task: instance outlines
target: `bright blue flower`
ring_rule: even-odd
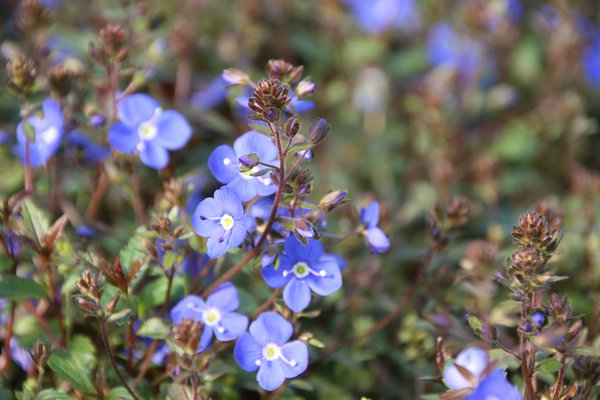
[[[484,69],[485,57],[483,45],[478,41],[459,34],[454,31],[451,26],[443,22],[437,24],[432,27],[429,33],[427,45],[427,52],[430,63],[434,66],[439,66],[452,69],[456,71],[464,82],[468,82],[472,80]]]
[[[237,362],[244,370],[252,372],[258,369],[257,380],[260,386],[265,390],[272,391],[281,386],[286,378],[293,378],[304,372],[308,365],[308,352],[306,344],[298,340],[288,342],[293,333],[293,325],[276,312],[264,312],[250,325],[249,331],[241,335],[234,347],[234,357]]]
[[[465,398],[465,400],[486,400],[491,399],[514,400],[521,400],[522,398],[520,393],[516,387],[507,381],[505,372],[501,369],[497,369],[489,374],[480,382],[475,391]]]
[[[199,353],[207,349],[210,344],[213,334],[220,341],[230,341],[235,339],[245,332],[248,325],[248,319],[245,315],[234,312],[239,306],[239,302],[237,290],[232,284],[227,282],[222,285],[207,297],[206,303],[200,296],[190,295],[182,299],[171,311],[171,319],[176,325],[186,319],[193,319],[202,323],[204,327],[197,352]]]
[[[11,359],[25,371],[29,371],[34,365],[34,363],[30,353],[28,350],[21,347],[17,338],[13,336],[10,341],[9,346],[9,352]]]
[[[592,38],[591,42],[588,45],[583,52],[582,61],[584,71],[587,79],[589,83],[597,88],[600,88],[600,34]]]
[[[234,143],[233,147],[226,145],[222,145],[218,147],[213,151],[208,160],[209,167],[215,178],[232,190],[237,194],[241,201],[247,201],[257,196],[268,196],[276,192],[277,188],[273,183],[267,173],[266,175],[256,177],[249,175],[263,169],[259,164],[246,173],[239,172],[239,158],[250,153],[256,153],[261,161],[267,163],[273,163],[277,158],[277,150],[274,144],[270,138],[256,131],[249,131],[238,138]]]
[[[68,144],[82,151],[84,160],[85,161],[91,164],[97,164],[103,159],[109,156],[110,152],[108,148],[102,146],[94,143],[86,136],[81,132],[81,131],[75,130],[68,135],[67,140]]]
[[[330,295],[342,287],[342,278],[339,266],[332,257],[323,257],[323,248],[320,242],[313,240],[304,246],[295,236],[291,236],[284,242],[284,251],[280,258],[280,263],[276,270],[273,264],[261,269],[262,275],[268,285],[273,288],[279,288],[285,286],[283,293],[284,302],[293,312],[300,312],[308,306],[311,300],[311,290],[322,296]]]
[[[479,348],[468,348],[470,349],[463,350],[456,358],[453,364],[448,365],[445,369],[443,375],[444,382],[451,390],[458,390],[473,387],[473,381],[478,382],[482,373],[488,365],[488,357],[486,352]],[[463,376],[455,364],[457,364],[466,369],[472,375],[473,380],[469,380]]]
[[[60,144],[64,129],[64,120],[62,112],[58,103],[52,99],[46,99],[42,104],[43,118],[36,116],[31,117],[26,121],[34,128],[35,134],[35,142],[29,144],[30,152],[30,165],[33,167],[39,167],[46,163],[51,156],[56,152]],[[25,144],[27,140],[24,130],[24,122],[20,122],[17,128],[17,136],[18,144],[17,151],[21,158],[21,162],[25,165]]]
[[[155,100],[146,94],[136,94],[125,97],[118,105],[119,122],[114,123],[109,130],[109,142],[116,149],[128,154],[138,150],[142,163],[156,169],[164,168],[169,162],[168,150],[176,150],[182,148],[190,140],[192,133],[191,127],[181,114],[172,110],[163,111]]]
[[[389,249],[390,243],[387,236],[378,226],[379,222],[380,208],[378,203],[374,201],[360,211],[360,220],[363,226],[364,226],[363,235],[368,246],[373,253],[384,253]]]
[[[193,95],[189,103],[201,111],[207,111],[219,105],[225,100],[227,93],[225,86],[227,83],[220,75],[210,83],[207,87]]]
[[[398,29],[406,32],[410,32],[419,29],[421,22],[421,12],[414,0],[373,0],[369,1],[361,0],[346,0],[355,19],[361,30],[368,34],[373,35],[380,34],[390,29]]]
[[[191,223],[196,233],[201,236],[208,237],[207,246],[207,255],[211,258],[216,258],[225,254],[229,248],[237,247],[243,243],[246,233],[246,216],[241,201],[234,191],[226,187],[216,190],[213,198],[204,199],[198,206],[191,218]]]

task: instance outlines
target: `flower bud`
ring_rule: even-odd
[[[256,153],[249,153],[239,157],[240,167],[240,172],[247,172],[249,171],[260,163],[260,159]]]
[[[112,299],[109,302],[106,306],[105,309],[108,314],[111,314],[114,310],[119,301],[120,297],[120,292],[116,292]]]
[[[298,132],[300,128],[301,119],[300,115],[296,114],[295,114],[287,120],[284,126],[284,129],[287,136],[291,138],[295,136]]]
[[[227,82],[227,84],[231,86],[240,85],[248,85],[251,81],[250,77],[244,72],[234,68],[230,68],[224,70],[222,74],[223,79]]]
[[[347,191],[343,190],[336,190],[329,193],[322,198],[320,202],[320,205],[324,210],[329,211],[336,207],[337,205],[341,204],[347,195]]]
[[[323,141],[329,134],[330,128],[325,119],[319,118],[314,121],[309,128],[308,133],[308,138],[313,144],[317,144]]]
[[[300,97],[306,97],[312,95],[316,87],[315,83],[312,82],[307,80],[301,80],[296,87],[296,94]]]

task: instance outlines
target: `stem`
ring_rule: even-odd
[[[207,296],[224,283],[228,281],[236,274],[255,256],[259,255],[262,247],[275,221],[278,208],[283,196],[283,192],[285,185],[285,155],[282,149],[282,146],[280,132],[278,124],[269,124],[270,128],[274,135],[279,157],[279,178],[278,187],[269,219],[263,232],[257,244],[252,251],[248,252],[235,266],[230,269],[218,279],[209,286],[202,294],[203,297]]]
[[[25,189],[28,193],[33,191],[33,180],[31,167],[30,162],[30,143],[28,139],[25,142]]]
[[[250,319],[254,319],[258,317],[261,313],[270,307],[281,293],[283,289],[281,288],[277,288],[272,294],[264,303],[260,305],[256,311],[251,315]]]
[[[284,180],[287,181],[295,170],[298,168],[304,159],[305,156],[309,150],[305,150],[302,154],[298,153],[298,158],[294,165],[292,167],[288,172]]]
[[[560,362],[561,360],[562,365],[557,377],[556,386],[554,391],[553,400],[559,400],[561,391],[562,391],[562,387],[564,382],[564,378],[567,364],[566,363],[566,354],[562,354]]]
[[[27,309],[40,325],[52,343],[53,347],[61,347],[60,340],[55,336],[47,322],[44,318],[40,316],[32,302],[30,300],[23,303],[24,307]]]
[[[115,358],[110,345],[108,339],[106,331],[106,320],[102,317],[98,319],[99,322],[101,335],[104,343],[105,348],[109,357],[111,364],[117,375],[120,381],[123,385],[127,391],[135,400],[140,400],[129,386],[119,370],[117,366]]]
[[[6,328],[6,332],[4,344],[3,360],[0,364],[3,370],[2,373],[8,374],[9,369],[10,357],[10,343],[13,333],[13,329],[15,314],[16,304],[13,300],[10,305],[9,319]]]
[[[528,360],[529,360],[530,352],[528,341],[526,336],[524,332],[519,332],[520,346],[520,354],[522,375],[525,387],[525,400],[535,400],[535,394],[532,383],[531,378],[531,372]],[[521,320],[524,322],[528,314],[528,300],[522,303],[521,312]]]
[[[94,191],[87,209],[85,215],[85,219],[88,221],[93,221],[96,217],[99,211],[100,205],[105,193],[109,186],[110,182],[100,169],[100,176],[95,186]]]

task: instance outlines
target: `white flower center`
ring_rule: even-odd
[[[228,214],[224,214],[220,219],[220,223],[224,230],[228,231],[233,228],[234,223],[234,221],[233,217]]]
[[[148,141],[153,140],[156,136],[158,131],[156,125],[151,121],[148,121],[141,123],[138,129],[138,133],[141,140],[144,141]]]
[[[280,358],[281,356],[281,349],[280,347],[273,343],[269,343],[263,347],[262,352],[263,358],[268,361],[274,361]]]
[[[321,277],[325,277],[328,273],[324,270],[319,270],[319,271],[311,269],[306,262],[300,261],[293,265],[292,270],[283,270],[282,275],[285,277],[292,273],[299,279],[301,279],[311,274],[315,276]]]
[[[47,145],[49,145],[53,143],[57,139],[58,135],[58,131],[56,127],[52,126],[44,131],[40,134],[40,139]]]
[[[209,308],[202,313],[202,319],[205,325],[209,326],[213,326],[217,325],[220,321],[222,316],[219,310],[215,308]]]

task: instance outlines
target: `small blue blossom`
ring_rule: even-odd
[[[255,131],[249,131],[238,138],[234,143],[233,147],[226,145],[222,145],[216,148],[210,156],[208,160],[209,167],[215,178],[232,190],[237,194],[241,201],[247,201],[257,196],[268,196],[276,192],[277,188],[273,183],[268,175],[258,176],[250,176],[263,168],[259,165],[257,165],[249,171],[243,173],[239,171],[239,158],[250,153],[256,153],[261,162],[272,163],[277,159],[277,149],[270,138]]]
[[[201,236],[208,237],[207,246],[207,255],[211,258],[216,258],[225,254],[229,248],[237,247],[243,243],[246,233],[246,216],[241,201],[234,191],[226,187],[224,187],[214,192],[214,198],[205,198],[197,207],[191,218],[191,223],[196,233]]]
[[[230,341],[235,339],[245,332],[248,325],[248,319],[245,315],[234,312],[239,306],[239,302],[237,290],[231,283],[226,283],[222,285],[209,296],[206,301],[195,295],[190,295],[182,299],[171,311],[171,319],[176,325],[185,319],[193,319],[202,323],[204,327],[197,352],[200,353],[207,349],[210,344],[213,334],[220,341]]]
[[[589,83],[596,88],[600,88],[600,34],[594,36],[588,45],[584,50],[582,58],[583,69],[586,77]]]
[[[480,382],[475,391],[465,398],[465,400],[484,400],[491,399],[514,400],[521,400],[522,396],[516,387],[506,380],[506,374],[502,369],[497,369],[489,374]]]
[[[361,209],[360,216],[360,220],[364,228],[362,233],[368,246],[373,253],[384,253],[389,249],[390,243],[386,234],[378,227],[379,223],[380,208],[378,203],[374,201],[365,208]]]
[[[287,342],[293,334],[293,325],[276,312],[264,312],[249,326],[249,331],[241,335],[234,347],[234,357],[238,364],[245,370],[251,372],[258,370],[257,381],[262,388],[271,392],[281,386],[286,378],[293,378],[304,372],[308,365],[308,352],[306,344],[298,340]]]
[[[472,387],[473,382],[479,382],[482,373],[488,364],[488,357],[485,351],[479,348],[468,348],[470,349],[463,350],[456,358],[453,364],[448,365],[445,369],[443,376],[444,382],[451,390],[458,390],[470,387]],[[455,365],[458,364],[469,372],[472,376],[472,380],[467,379]]]
[[[295,236],[291,236],[284,242],[284,251],[280,258],[280,264],[276,270],[274,264],[261,269],[262,275],[268,285],[273,288],[279,288],[285,286],[283,293],[284,302],[293,312],[300,312],[308,306],[311,300],[311,290],[322,296],[330,295],[342,287],[342,278],[339,266],[332,257],[324,257],[323,248],[320,242],[313,240],[304,246]]]
[[[146,165],[156,169],[164,168],[169,162],[168,150],[175,150],[180,149],[191,139],[192,131],[190,125],[180,113],[172,110],[163,111],[155,100],[146,94],[135,94],[126,97],[118,104],[118,113],[120,121],[113,124],[109,130],[109,143],[116,149],[128,154],[139,151],[141,161]]]
[[[358,0],[345,0],[361,30],[368,34],[373,35],[381,34],[391,29],[397,29],[407,32],[411,32],[420,28],[421,24],[421,12],[414,0],[374,0],[370,1]]]
[[[109,156],[110,152],[108,148],[102,146],[94,143],[86,136],[80,131],[75,130],[68,135],[67,141],[69,145],[74,147],[82,151],[83,158],[85,162],[92,164],[97,164],[103,159]]]
[[[52,155],[56,152],[59,147],[62,136],[64,132],[64,120],[62,112],[58,103],[52,99],[46,99],[42,104],[43,118],[36,116],[30,117],[27,121],[33,128],[35,132],[35,142],[29,144],[30,154],[30,166],[37,167],[44,165]],[[20,122],[17,128],[17,136],[18,144],[17,151],[20,156],[22,164],[25,164],[25,144],[28,140],[25,134],[24,127],[24,122]]]
[[[190,104],[201,111],[207,111],[219,105],[226,99],[227,90],[224,86],[228,83],[220,76],[215,79],[201,91],[195,93],[190,100]]]
[[[10,341],[9,346],[9,350],[11,359],[25,371],[29,371],[34,365],[34,363],[30,353],[28,350],[21,347],[17,338],[13,336]]]

